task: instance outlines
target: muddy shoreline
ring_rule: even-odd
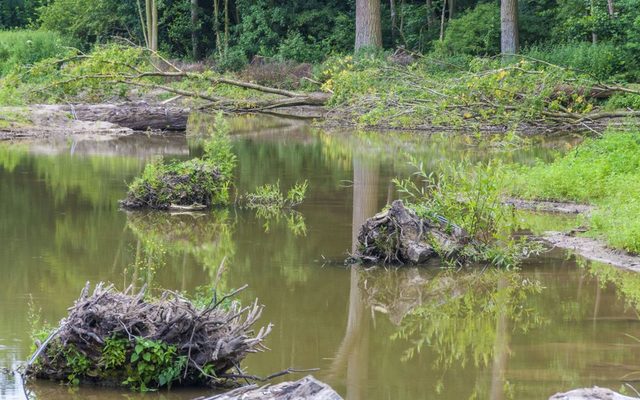
[[[173,103],[159,102],[151,99],[141,101],[88,104],[54,104],[32,105],[21,107],[0,107],[0,140],[60,137],[79,135],[126,135],[136,131],[185,131],[190,112],[199,110],[203,112],[213,111],[178,102]],[[350,112],[321,106],[292,106],[269,110],[263,110],[258,113],[289,119],[312,120],[317,126],[328,129],[355,127],[377,131],[384,130],[388,131],[399,130],[426,133],[435,133],[450,132],[496,134],[511,132],[514,128],[509,126],[473,123],[463,126],[418,125],[403,127],[388,124],[384,122],[374,125],[363,125],[356,122],[357,116]],[[624,120],[609,119],[581,125],[567,124],[528,123],[522,122],[514,129],[518,133],[527,136],[546,135],[574,132],[599,132],[610,126],[624,126]]]

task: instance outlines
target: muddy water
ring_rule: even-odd
[[[249,373],[264,375],[290,367],[321,369],[315,375],[330,384],[348,399],[491,398],[543,399],[557,391],[573,387],[597,385],[619,389],[623,381],[640,379],[640,324],[640,278],[557,251],[550,252],[527,263],[520,272],[448,271],[436,263],[428,267],[397,270],[346,269],[341,262],[352,248],[357,226],[394,197],[391,178],[408,174],[405,152],[432,166],[465,158],[480,159],[492,157],[521,162],[549,159],[554,151],[572,146],[572,140],[547,140],[524,146],[509,141],[478,146],[473,138],[439,136],[425,137],[404,133],[321,132],[299,124],[274,119],[234,119],[234,148],[239,161],[235,182],[239,192],[277,181],[284,188],[308,178],[310,191],[299,212],[268,219],[249,211],[233,208],[202,214],[125,213],[115,206],[129,182],[151,157],[184,158],[201,153],[198,136],[212,128],[209,120],[194,121],[191,137],[155,138],[141,137],[96,141],[58,141],[0,146],[0,367],[9,367],[29,357],[31,346],[29,335],[36,308],[40,321],[57,322],[87,281],[112,281],[119,287],[144,284],[192,293],[211,282],[223,257],[229,266],[223,284],[228,288],[251,285],[240,297],[247,301],[257,296],[266,307],[263,322],[276,325],[267,343],[272,351],[250,356],[243,365]],[[37,399],[188,399],[206,394],[208,390],[194,389],[144,394],[92,388],[71,388],[52,383],[32,382],[26,388]],[[24,399],[23,386],[10,375],[0,375],[0,399]],[[534,231],[572,222],[526,214],[522,222]]]

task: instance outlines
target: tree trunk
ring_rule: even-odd
[[[229,23],[230,25],[229,16],[229,0],[225,0],[224,3],[224,52],[226,53],[228,49],[229,41]]]
[[[391,24],[391,30],[392,42],[395,46],[396,43],[397,35],[397,16],[396,9],[395,0],[390,0],[390,4]]]
[[[451,21],[451,20],[454,16],[455,4],[455,0],[448,0],[449,11],[448,20]]]
[[[191,0],[191,28],[192,50],[192,55],[194,60],[199,60],[198,41],[198,31],[199,7],[198,0]]]
[[[74,112],[77,119],[81,121],[103,121],[113,123],[123,127],[135,130],[176,130],[180,131],[185,129],[190,111],[190,109],[182,107],[177,107],[153,105],[149,105],[145,103],[124,103],[122,104],[81,104],[72,106],[60,105],[61,108],[70,112]]]
[[[213,26],[215,38],[216,50],[220,54],[222,53],[221,50],[220,23],[219,18],[219,0],[215,0],[213,1],[214,7]]]
[[[501,0],[501,51],[503,54],[510,55],[517,54],[519,49],[518,17],[518,4],[517,0]]]
[[[149,32],[151,45],[150,47],[152,51],[158,51],[158,24],[157,5],[156,0],[151,0],[151,28]]]
[[[429,31],[433,28],[434,22],[433,1],[431,0],[426,0],[427,16],[427,27]]]
[[[147,47],[151,49],[152,35],[152,21],[151,17],[152,13],[152,4],[153,0],[145,0],[145,18],[146,22],[147,42]]]
[[[595,1],[593,0],[591,0],[590,5],[590,9],[591,17],[594,18],[595,18]],[[595,30],[593,31],[592,32],[592,44],[597,44],[598,40],[598,36]]]
[[[382,48],[381,18],[380,11],[380,0],[356,0],[356,26],[355,49],[356,51],[364,47],[371,47]]]
[[[444,40],[445,17],[445,12],[446,8],[447,0],[443,0],[440,23],[440,33],[439,40],[442,41]]]
[[[609,16],[614,18],[615,14],[614,0],[607,0],[608,10]]]

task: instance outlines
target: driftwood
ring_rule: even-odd
[[[145,289],[133,294],[131,288],[124,292],[116,292],[111,285],[98,284],[90,296],[88,283],[79,298],[69,310],[68,316],[62,320],[58,329],[37,351],[37,359],[28,365],[26,374],[45,379],[64,380],[76,373],[66,360],[65,352],[72,348],[88,360],[89,366],[82,376],[77,376],[81,381],[102,384],[121,384],[127,377],[127,369],[134,360],[130,357],[140,338],[176,347],[176,356],[186,358],[178,383],[183,384],[195,384],[222,385],[237,380],[227,373],[233,368],[237,368],[247,354],[264,350],[262,343],[271,330],[271,325],[254,332],[252,327],[261,315],[262,309],[256,302],[243,308],[236,302],[229,303],[229,298],[240,290],[219,299],[213,298],[207,306],[198,308],[177,293],[165,292],[156,300],[145,300]],[[104,344],[107,340],[114,337],[128,341],[126,362],[119,367],[105,371],[102,360]],[[162,382],[151,382],[151,386],[164,386]]]
[[[575,389],[565,393],[558,393],[550,397],[549,400],[638,400],[638,397],[631,397],[617,393],[609,389],[605,388],[594,387],[592,388]]]
[[[249,385],[233,390],[229,392],[211,397],[200,397],[193,400],[294,400],[342,400],[342,397],[335,392],[330,386],[320,381],[309,375],[299,380],[292,382],[285,382],[271,386],[267,385],[262,387],[255,385]]]
[[[406,208],[401,200],[395,200],[387,211],[382,212],[367,220],[360,229],[358,237],[358,249],[350,261],[394,263],[404,263],[421,264],[434,257],[455,258],[464,245],[471,240],[462,229],[440,217],[435,221],[419,218],[413,210]]]

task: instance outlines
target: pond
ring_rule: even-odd
[[[453,271],[435,263],[421,268],[385,269],[346,268],[344,264],[360,224],[396,196],[391,179],[411,173],[405,154],[411,154],[431,167],[450,162],[495,158],[526,163],[551,159],[554,153],[575,145],[576,138],[539,139],[528,143],[503,139],[481,144],[471,135],[424,135],[402,132],[323,131],[303,122],[271,118],[239,117],[232,119],[234,150],[238,157],[235,185],[239,193],[277,180],[284,189],[308,179],[309,195],[297,212],[269,218],[235,206],[206,213],[171,214],[120,211],[116,202],[125,195],[126,186],[153,156],[184,159],[201,153],[201,137],[213,128],[211,118],[193,117],[188,134],[162,137],[141,135],[107,140],[54,140],[29,143],[0,144],[0,320],[0,368],[9,368],[28,358],[33,347],[28,335],[35,320],[57,323],[87,282],[110,281],[120,288],[143,284],[191,293],[213,281],[223,258],[227,267],[223,282],[227,289],[250,285],[239,297],[246,302],[256,297],[266,306],[261,322],[275,324],[266,344],[272,351],[250,355],[243,365],[247,372],[263,376],[291,367],[321,369],[313,374],[328,383],[347,399],[490,398],[544,399],[558,391],[594,385],[616,388],[640,378],[640,277],[554,250],[528,261],[520,271]],[[67,386],[46,382],[30,382],[26,387],[34,399],[191,399],[211,392],[206,389],[178,389],[142,394],[106,389]],[[523,227],[536,231],[573,222],[535,214],[521,214]],[[13,376],[0,374],[0,399],[24,399],[23,386]]]

